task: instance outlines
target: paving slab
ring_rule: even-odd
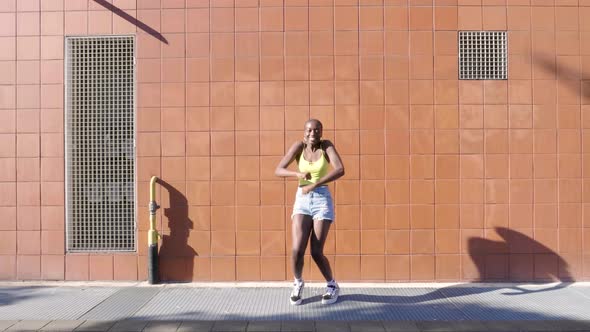
[[[569,331],[590,331],[590,321],[568,320],[559,320],[561,321],[556,321],[555,324],[560,330]]]
[[[41,328],[40,331],[73,331],[79,326],[85,322],[82,320],[54,320],[49,323]]]
[[[387,332],[419,332],[420,330],[416,324],[415,322],[409,321],[384,321],[382,322],[384,327]]]
[[[385,329],[381,321],[351,321],[349,324],[351,331],[352,332],[385,332]]]
[[[489,331],[494,332],[519,332],[521,329],[522,325],[517,321],[484,321],[483,323]]]
[[[315,323],[316,331],[319,332],[351,332],[349,322],[343,321],[316,321]]]
[[[279,321],[252,321],[248,323],[247,327],[247,331],[250,332],[271,332],[280,331],[281,329],[281,322]]]
[[[532,321],[518,321],[518,325],[520,326],[523,331],[532,332],[540,332],[559,331],[560,329],[555,323],[555,321],[547,320],[536,320]]]
[[[149,322],[143,330],[142,332],[173,332],[177,331],[182,322],[180,321],[152,321],[154,322]]]
[[[454,322],[453,323],[454,327],[454,331],[477,332],[487,332],[489,328],[485,325],[483,321],[456,321]]]
[[[49,320],[22,320],[15,324],[14,324],[7,329],[7,331],[35,331],[39,330],[52,321]]]
[[[208,332],[212,329],[215,322],[211,321],[183,321],[180,325],[177,331],[178,332]]]
[[[113,325],[109,331],[110,332],[139,332],[143,330],[146,326],[148,323],[148,321],[134,320],[121,320],[123,321],[119,321]]]
[[[117,321],[109,321],[101,320],[103,321],[90,320],[86,320],[74,330],[77,332],[104,332],[109,330],[116,322]]]
[[[7,329],[13,325],[19,322],[18,320],[0,320],[0,331],[3,331]]]
[[[315,330],[315,323],[312,321],[282,321],[281,324],[281,332],[283,331],[288,332],[314,332]]]
[[[416,321],[416,326],[421,330],[419,331],[436,332],[444,332],[455,331],[456,327],[453,321],[419,321],[417,323]]]
[[[215,322],[211,331],[216,332],[245,332],[248,324],[248,321],[218,321],[216,322]]]
[[[406,321],[215,321],[188,321],[184,322],[176,321],[155,321],[125,320],[117,322],[109,321],[71,321],[55,320],[53,321],[0,321],[5,323],[4,327],[9,326],[5,331],[132,331],[174,331],[217,332],[250,331],[254,332],[281,331],[287,331],[350,332],[354,331],[419,332],[446,332],[453,331],[486,332],[533,332],[546,331],[575,332],[590,331],[590,322],[586,321],[541,320],[495,321],[420,321],[416,322]]]

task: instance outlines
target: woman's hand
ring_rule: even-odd
[[[315,184],[310,184],[308,185],[307,185],[303,187],[301,187],[302,191],[303,194],[307,194],[315,189]]]
[[[298,179],[307,180],[311,179],[311,174],[308,172],[297,172],[297,175]]]

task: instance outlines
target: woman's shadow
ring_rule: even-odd
[[[501,284],[486,285],[470,284],[439,288],[432,291],[425,291],[416,289],[417,295],[381,295],[359,294],[344,294],[340,296],[339,302],[350,301],[368,302],[394,304],[413,304],[427,302],[441,299],[473,295],[500,290],[508,289],[502,295],[518,295],[531,293],[552,291],[566,287],[576,280],[569,271],[569,266],[565,260],[549,248],[525,235],[517,231],[498,226],[495,230],[502,240],[498,241],[475,237],[468,239],[468,253],[477,269],[479,276],[472,282],[506,282],[505,286]],[[531,267],[531,277],[536,281],[546,282],[550,281],[557,282],[546,287],[525,287],[517,285],[508,279],[490,278],[486,270],[491,268],[490,258],[504,255],[508,261],[510,254],[520,254],[524,252],[519,263]],[[541,255],[553,262],[554,269],[538,266],[539,270],[535,271],[535,264],[540,265],[535,260],[535,255]],[[320,295],[308,300],[312,302],[320,300]],[[399,294],[408,294],[403,289]],[[529,285],[531,280],[526,280]]]
[[[164,215],[168,221],[167,230],[164,226],[161,238],[161,245],[159,249],[159,272],[160,280],[165,281],[177,281],[188,282],[192,281],[193,273],[194,257],[199,255],[192,247],[188,245],[188,239],[190,235],[190,230],[193,229],[193,223],[188,217],[188,202],[184,194],[165,181],[159,179],[158,182],[164,189],[168,191],[169,202],[168,207],[164,208]]]
[[[511,287],[517,292],[505,293],[507,295],[515,295],[521,293],[527,293],[547,291],[565,287],[576,280],[569,270],[569,265],[564,259],[551,249],[526,235],[511,229],[503,227],[495,227],[496,233],[501,237],[502,241],[495,241],[476,237],[468,239],[468,251],[471,258],[478,271],[479,277],[476,281],[483,281],[497,280],[489,270],[494,270],[489,261],[490,257],[496,257],[500,256],[509,257],[508,255],[519,254],[519,260],[518,264],[529,270],[522,273],[527,276],[521,279],[528,281],[533,280],[537,282],[558,282],[556,285],[541,289],[535,290],[527,290],[520,287]],[[506,261],[504,269],[509,269]],[[536,259],[536,257],[544,259],[541,261]]]

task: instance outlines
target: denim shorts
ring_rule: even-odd
[[[307,215],[311,216],[313,220],[323,220],[334,221],[334,209],[332,197],[328,187],[326,186],[320,186],[311,191],[307,194],[303,194],[301,186],[297,191],[291,219],[297,214]]]

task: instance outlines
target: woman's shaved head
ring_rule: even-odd
[[[304,125],[305,128],[309,123],[313,123],[317,125],[321,128],[323,129],[323,124],[317,119],[312,118],[312,119],[307,120]]]

